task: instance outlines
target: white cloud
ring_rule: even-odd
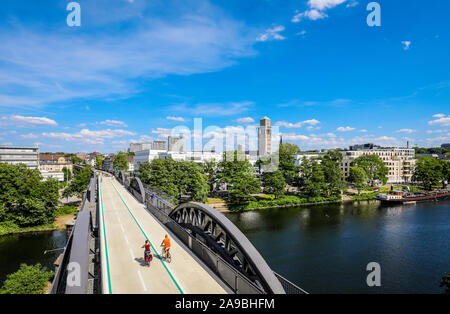
[[[17,122],[19,124],[15,126],[21,126],[38,125],[42,125],[57,126],[58,124],[57,122],[51,119],[44,117],[36,117],[16,115],[13,115],[9,117],[2,117],[2,120],[9,120],[13,122]]]
[[[167,116],[166,119],[169,120],[177,121],[181,122],[185,122],[186,120],[182,117]]]
[[[325,18],[329,16],[327,14],[317,10],[313,9],[314,10],[308,10],[304,12],[298,13],[293,17],[291,21],[294,23],[296,23],[300,22],[304,18],[312,20],[317,20]]]
[[[83,129],[79,132],[75,133],[53,132],[45,132],[41,135],[45,137],[59,139],[69,141],[76,141],[89,144],[104,144],[104,139],[111,139],[116,137],[131,136],[137,135],[136,133],[125,130],[117,129],[98,130],[92,131],[88,129]]]
[[[295,123],[291,123],[284,121],[280,121],[275,123],[276,126],[282,126],[288,128],[300,128],[304,125],[308,125],[313,126],[321,123],[319,121],[315,119],[310,119],[312,120],[308,120]]]
[[[338,127],[336,130],[336,131],[341,132],[347,132],[355,130],[356,129],[348,126],[346,127]]]
[[[119,127],[127,127],[127,125],[126,123],[122,121],[112,120],[108,120],[100,122],[99,123],[99,124],[104,125]]]
[[[358,132],[365,133],[369,132],[368,131],[367,129],[362,129]]]
[[[441,118],[447,116],[444,114],[436,114],[432,116],[436,118]]]
[[[255,122],[253,118],[249,117],[244,117],[246,118],[240,118],[236,120],[237,122],[242,123],[251,123]]]
[[[192,1],[181,9],[175,7],[169,16],[161,17],[153,10],[143,11],[136,7],[131,13],[126,10],[118,11],[116,4],[111,6],[108,1],[102,1],[105,5],[98,4],[85,4],[93,9],[82,11],[89,15],[90,32],[83,35],[66,29],[57,32],[51,31],[52,27],[18,27],[0,28],[0,58],[2,62],[0,74],[0,106],[16,107],[40,107],[53,103],[59,103],[74,99],[86,99],[101,97],[120,97],[133,95],[140,91],[135,84],[135,78],[151,79],[172,75],[186,75],[216,71],[236,64],[240,58],[251,56],[257,53],[253,48],[258,31],[227,15],[220,9],[204,1]],[[104,23],[98,27],[101,19],[109,19],[113,12],[121,20],[130,19],[129,23],[119,32],[105,31]],[[100,8],[108,7],[108,15]],[[114,27],[121,26],[114,21]],[[70,49],[66,48],[69,41]]]
[[[412,41],[403,41],[400,43],[402,43],[404,47],[403,48],[404,50],[408,50],[410,48],[411,42]]]
[[[428,122],[429,125],[449,126],[450,126],[450,116],[446,116],[448,117],[442,117],[438,119],[431,121]]]
[[[321,10],[329,9],[341,4],[347,1],[348,0],[309,0],[308,3],[309,6],[314,9]]]
[[[34,139],[38,138],[38,136],[32,133],[28,133],[30,134],[24,134],[20,135],[21,138],[26,139]]]
[[[415,130],[411,129],[399,129],[401,130],[397,130],[396,132],[403,133],[410,133],[408,134],[415,132]]]
[[[285,27],[283,26],[275,26],[272,28],[267,29],[264,33],[259,35],[256,40],[259,41],[263,42],[273,40],[283,40],[287,38],[279,34],[281,32],[285,30]]]
[[[242,101],[238,102],[212,103],[187,104],[185,103],[173,106],[171,109],[178,112],[186,113],[186,112],[200,116],[222,116],[233,115],[241,113],[248,110],[250,106],[254,105],[254,102],[250,101]]]

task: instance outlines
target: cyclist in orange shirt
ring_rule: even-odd
[[[170,240],[167,234],[166,234],[164,239],[163,240],[161,244],[161,246],[164,246],[165,258],[166,260],[170,249],[171,243],[170,245]]]

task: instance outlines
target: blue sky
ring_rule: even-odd
[[[38,146],[44,151],[88,152],[92,151],[113,152],[127,147],[130,142],[164,138],[172,127],[183,125],[193,129],[193,118],[203,118],[203,128],[214,126],[221,128],[254,125],[266,114],[279,128],[284,140],[298,144],[303,149],[346,147],[351,144],[370,142],[386,145],[405,146],[407,140],[420,146],[437,146],[450,140],[450,37],[449,2],[440,0],[418,1],[387,0],[377,2],[381,5],[381,27],[366,26],[368,0],[220,0],[80,0],[82,27],[69,27],[66,23],[68,1],[23,1],[3,0],[0,9],[0,145]]]

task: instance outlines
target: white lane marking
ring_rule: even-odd
[[[124,233],[124,237],[127,244],[129,245],[129,242],[127,237]]]
[[[141,273],[139,269],[138,271],[138,275],[140,279],[142,285],[144,289],[144,291],[147,291],[147,289]]]
[[[130,247],[129,250],[129,251],[133,261],[134,261],[134,257],[135,259],[134,254],[131,249]]]
[[[121,223],[120,222],[120,227],[123,233],[125,233],[125,231]]]

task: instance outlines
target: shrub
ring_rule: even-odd
[[[47,269],[39,264],[29,266],[25,264],[21,264],[18,271],[9,275],[0,291],[1,294],[43,294],[48,282],[55,274],[51,271],[47,271]]]
[[[75,207],[73,206],[69,206],[67,205],[65,206],[59,207],[55,212],[55,216],[61,216],[73,214],[77,212],[79,210]]]
[[[12,221],[6,221],[4,222],[0,222],[0,236],[12,233],[17,232],[20,230],[19,226],[18,226]]]

